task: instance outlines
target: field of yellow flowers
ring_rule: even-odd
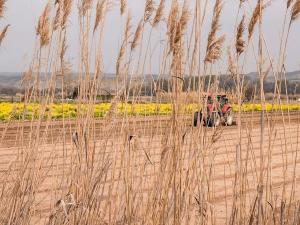
[[[3,102],[5,103],[0,103],[0,121],[19,120],[30,120],[39,118],[41,116],[44,118],[60,119],[64,117],[65,118],[74,118],[80,114],[85,113],[88,109],[88,107],[83,105],[79,106],[74,104],[53,104],[42,107],[38,104],[29,104],[25,106],[23,103],[7,103]],[[125,104],[119,103],[116,108],[117,114],[122,115],[126,114],[132,116],[142,116],[165,115],[170,115],[172,111],[172,104],[157,104],[151,103],[130,105],[132,104]],[[94,117],[99,118],[104,117],[111,107],[111,103],[103,103],[99,104],[95,104],[92,108]],[[273,110],[276,111],[282,110],[285,111],[289,110],[291,111],[300,110],[300,104],[290,104],[276,105],[266,104],[266,110],[269,111]],[[242,112],[261,111],[261,104],[243,104],[242,109],[241,107]],[[184,115],[195,111],[200,107],[196,104],[191,104],[183,107],[181,111]],[[233,104],[233,109],[236,113],[238,110],[238,106]]]

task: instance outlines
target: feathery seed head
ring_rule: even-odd
[[[222,52],[222,46],[225,40],[225,35],[223,35],[220,37],[210,45],[206,56],[205,58],[205,62],[208,63],[213,63],[215,61],[220,59]]]
[[[287,0],[287,8],[290,8],[291,4],[292,4],[293,0]]]
[[[81,0],[80,4],[79,5],[79,14],[82,16],[86,16],[87,13],[91,8],[93,4],[93,0]]]
[[[269,2],[261,6],[261,0],[258,0],[256,6],[254,10],[250,21],[248,25],[248,40],[250,40],[254,32],[255,27],[259,19],[260,13],[263,13],[259,11],[262,11],[269,6],[271,2]]]
[[[63,13],[62,17],[61,26],[63,29],[66,27],[67,20],[71,12],[71,11],[73,0],[63,0]]]
[[[144,21],[147,22],[149,21],[155,8],[154,7],[153,0],[146,0],[145,8],[144,13]]]
[[[242,54],[244,51],[245,45],[245,41],[243,39],[243,35],[245,30],[245,26],[244,22],[245,20],[245,16],[243,16],[242,20],[241,20],[237,29],[236,40],[236,51],[238,55]]]
[[[5,6],[6,0],[0,0],[0,18],[2,18],[4,14],[5,8]]]
[[[136,47],[141,35],[142,30],[142,26],[143,22],[142,19],[139,23],[135,33],[134,36],[131,46],[131,50],[134,50]]]
[[[1,45],[7,33],[8,29],[10,25],[6,25],[5,27],[0,34],[0,45]]]
[[[296,1],[293,6],[291,10],[291,22],[293,22],[299,17],[300,13],[300,0],[296,0]]]
[[[40,37],[40,46],[42,47],[48,44],[49,42],[50,25],[49,20],[50,7],[49,2],[44,9],[44,10],[41,16],[40,16],[36,30],[37,35]]]
[[[216,34],[220,26],[219,22],[220,20],[220,16],[223,6],[223,4],[221,0],[216,0],[214,8],[213,16],[210,33],[209,32],[207,43],[207,47],[205,60],[206,64],[207,62],[211,63],[214,61],[219,59],[221,55],[221,51],[222,45],[225,40],[225,34],[218,38],[217,39]]]
[[[100,0],[97,2],[96,9],[96,14],[94,28],[94,33],[100,24],[103,18],[103,14],[105,6],[106,0]]]
[[[165,0],[161,0],[159,5],[156,11],[156,13],[153,20],[152,26],[154,27],[160,22],[162,18],[163,12],[165,5]]]
[[[120,0],[120,14],[123,15],[125,11],[126,7],[126,0]]]

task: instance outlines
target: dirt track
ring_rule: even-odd
[[[7,147],[19,146],[21,144],[23,145],[29,142],[39,136],[40,144],[52,144],[65,141],[63,142],[71,143],[71,134],[84,126],[83,122],[79,125],[78,121],[70,120],[65,120],[65,122],[59,121],[41,122],[40,124],[37,122],[18,122],[20,123],[13,122],[4,124],[0,124],[0,146]],[[136,135],[160,134],[170,127],[170,116],[152,116],[148,117],[131,117],[126,120],[122,119],[115,119],[110,123],[103,119],[95,120],[89,130],[94,134],[96,138],[101,139],[106,136],[103,133],[107,126],[111,126],[112,129],[119,130],[125,126],[126,126],[127,132]],[[276,112],[271,114],[269,113],[265,115],[265,120],[267,124],[269,122],[273,125],[297,123],[300,119],[300,111],[293,111],[289,113],[285,112],[285,113]],[[258,126],[260,123],[260,112],[255,112],[251,113],[242,113],[241,123],[244,125],[247,124],[253,126]],[[193,122],[192,116],[185,116],[180,120],[184,121],[185,126],[190,127]],[[237,115],[235,115],[235,125],[237,122]]]
[[[194,203],[189,205],[187,209],[192,216],[196,215],[199,210],[194,201],[198,195],[199,181],[201,175],[205,185],[205,190],[209,189],[210,193],[205,200],[208,207],[206,212],[208,218],[214,215],[216,224],[227,224],[231,212],[233,199],[238,197],[233,194],[235,180],[238,170],[243,170],[244,177],[239,177],[240,181],[244,181],[245,189],[247,198],[243,200],[248,211],[256,196],[260,167],[260,138],[259,117],[256,113],[255,117],[243,117],[243,124],[241,154],[237,154],[238,134],[237,127],[225,127],[215,130],[211,128],[191,128],[190,126],[183,126],[181,131],[183,141],[180,149],[181,155],[181,164],[180,171],[182,183],[189,180],[191,184],[189,189],[184,190],[185,196],[183,201]],[[146,207],[149,196],[155,195],[156,187],[160,186],[160,181],[166,179],[168,169],[161,173],[163,163],[171,158],[171,151],[168,146],[172,141],[166,141],[166,133],[170,125],[168,120],[159,120],[155,122],[147,120],[143,120],[131,129],[117,130],[122,127],[119,123],[111,128],[116,131],[109,135],[103,134],[103,130],[99,129],[100,134],[96,137],[97,141],[91,144],[96,153],[95,161],[102,167],[106,161],[109,165],[107,175],[102,181],[103,191],[99,196],[101,200],[101,206],[105,208],[108,195],[110,194],[110,200],[114,199],[114,206],[111,212],[117,215],[124,208],[126,179],[130,179],[132,184],[131,188],[140,207]],[[269,127],[266,122],[263,151],[265,185],[271,188],[270,192],[280,200],[284,190],[289,194],[293,185],[296,185],[296,198],[300,201],[300,192],[297,188],[300,183],[300,158],[298,153],[300,149],[300,126],[299,113],[295,113],[289,120],[279,123],[280,117],[275,118]],[[35,165],[41,164],[44,181],[39,186],[36,201],[36,209],[35,222],[39,224],[54,210],[55,203],[65,195],[69,182],[66,178],[74,172],[74,162],[83,163],[85,155],[77,152],[75,144],[70,142],[62,146],[61,141],[61,135],[57,133],[52,138],[53,144],[49,143],[50,138],[37,148]],[[5,138],[0,149],[0,171],[4,180],[3,175],[12,161],[21,161],[15,156],[25,153],[27,149],[14,146]],[[201,129],[205,132],[203,144],[199,146],[199,141],[202,137]],[[237,159],[241,156],[241,165],[237,165]],[[103,210],[103,219],[108,211]],[[133,134],[132,139],[128,141],[128,136]],[[12,171],[18,171],[17,165]],[[62,126],[55,124],[56,129]],[[268,195],[263,197],[268,199]]]

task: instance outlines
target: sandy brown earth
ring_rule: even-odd
[[[90,142],[88,147],[84,147],[81,140],[77,143],[72,143],[71,138],[64,143],[61,133],[43,135],[43,143],[31,146],[23,145],[17,146],[18,134],[16,140],[10,142],[4,138],[0,150],[0,167],[1,175],[0,182],[12,183],[16,178],[22,161],[30,149],[34,149],[35,157],[30,166],[36,169],[40,168],[38,175],[41,181],[37,186],[37,191],[35,201],[35,213],[33,223],[42,224],[48,216],[58,209],[54,204],[68,194],[74,196],[74,204],[79,204],[70,181],[71,175],[81,176],[86,172],[86,168],[78,165],[86,165],[92,160],[84,153],[84,148],[95,151],[94,166],[97,171],[105,168],[105,175],[101,179],[101,191],[99,195],[100,207],[103,207],[103,220],[110,222],[108,214],[116,218],[124,211],[125,202],[131,199],[132,205],[136,206],[135,213],[136,218],[142,218],[149,205],[155,197],[161,196],[156,190],[166,190],[171,209],[175,195],[181,196],[182,212],[184,211],[183,224],[192,224],[200,212],[210,223],[219,224],[229,223],[233,202],[240,205],[248,213],[256,200],[260,174],[263,170],[263,180],[265,191],[263,195],[264,205],[272,199],[274,204],[279,202],[284,198],[289,198],[292,187],[296,194],[292,199],[293,202],[300,200],[299,184],[300,180],[300,127],[299,113],[291,119],[277,124],[275,120],[265,121],[264,135],[261,134],[258,115],[248,120],[244,120],[241,132],[241,151],[238,146],[239,140],[238,126],[217,128],[217,129],[201,127],[193,128],[186,123],[182,123],[177,131],[172,132],[172,124],[163,120],[157,121],[155,127],[151,121],[136,124],[132,130],[125,126],[111,126],[108,130],[101,129],[95,130],[100,133]],[[173,143],[179,144],[175,147],[177,152],[176,186],[167,185],[173,167],[171,162],[174,158]],[[238,190],[243,190],[243,198],[237,195]],[[8,180],[6,174],[9,167],[11,174]],[[202,199],[198,196],[200,192],[205,193]],[[155,211],[155,207],[147,209]],[[263,136],[263,145],[260,144]],[[128,195],[127,189],[131,190]]]

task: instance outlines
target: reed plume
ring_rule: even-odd
[[[53,24],[53,29],[55,32],[58,28],[61,22],[62,6],[61,8],[62,4],[61,6],[61,0],[56,0],[55,5],[56,7],[57,5],[56,12],[56,13],[54,17]]]
[[[63,66],[64,62],[65,54],[67,50],[68,47],[66,43],[66,33],[63,38],[61,47],[60,52],[60,58],[62,66]]]
[[[244,20],[245,22],[245,16],[243,16],[243,17],[239,24],[237,29],[236,40],[236,49],[237,55],[241,55],[244,51],[245,47],[245,41],[243,40],[243,36],[245,29],[245,25]]]
[[[183,6],[181,16],[179,22],[179,26],[182,33],[185,29],[186,29],[189,16],[189,10],[187,6],[187,3],[186,0]]]
[[[149,21],[155,8],[154,9],[153,0],[146,0],[144,14],[144,21],[147,22]]]
[[[81,16],[85,16],[89,9],[91,9],[91,8],[93,4],[93,0],[81,0],[80,6],[79,7],[79,11]]]
[[[189,14],[188,8],[186,2],[185,2],[182,8],[181,16],[180,17],[178,23],[177,22],[176,32],[174,36],[174,41],[175,53],[178,49],[180,44],[181,44],[181,40],[184,30],[186,29],[188,20]]]
[[[156,13],[153,20],[152,26],[154,27],[158,26],[157,25],[161,20],[163,15],[163,11],[165,6],[165,0],[161,0],[158,7],[156,11]]]
[[[131,16],[129,13],[126,22],[123,41],[120,49],[118,55],[116,65],[116,76],[118,77],[120,75],[120,71],[122,59],[125,53],[126,44],[128,39],[129,34],[131,27]]]
[[[229,71],[232,78],[236,78],[237,71],[237,67],[235,63],[232,55],[231,49],[229,46],[227,50],[228,58],[228,71]]]
[[[67,21],[68,18],[71,12],[71,11],[73,0],[64,0],[63,3],[63,12],[61,24],[61,27],[64,29],[66,25]]]
[[[287,0],[287,8],[291,8],[290,7],[293,2],[293,0]]]
[[[5,7],[6,0],[0,0],[0,17],[1,19],[4,15]]]
[[[94,33],[100,24],[102,20],[104,11],[104,8],[106,0],[100,0],[97,2],[96,9],[96,14],[94,28]]]
[[[211,62],[215,60],[219,59],[219,58],[221,54],[221,48],[223,43],[225,39],[225,36],[223,35],[217,39],[216,34],[220,26],[219,22],[223,4],[221,0],[216,0],[213,13],[213,17],[212,21],[211,28],[210,32],[208,36],[207,47],[206,53],[205,62]]]
[[[143,21],[141,20],[139,23],[134,35],[134,36],[131,46],[131,50],[133,51],[136,47],[139,40],[141,36],[142,30]]]
[[[125,11],[126,7],[126,0],[120,0],[120,14],[123,15]]]
[[[177,25],[178,9],[178,4],[176,0],[173,0],[172,3],[170,11],[168,18],[168,22],[167,25],[170,48],[170,51],[173,51],[174,49],[174,40],[176,32]]]
[[[40,16],[36,30],[36,34],[40,37],[40,46],[42,47],[48,44],[49,42],[49,38],[50,26],[49,19],[50,7],[49,2],[44,9],[44,10],[41,16]]]
[[[296,0],[296,1],[293,6],[291,10],[291,23],[293,22],[299,17],[300,13],[300,0]]]
[[[5,27],[0,34],[0,47],[7,33],[8,29],[10,25],[6,25]]]
[[[248,25],[248,40],[250,40],[254,32],[254,29],[258,21],[260,13],[260,5],[261,0],[258,0],[256,6],[254,10],[250,21]],[[269,2],[263,5],[262,6],[261,10],[263,11],[267,6],[269,6],[271,2]]]
[[[209,47],[205,58],[205,62],[211,63],[219,59],[222,53],[222,46],[225,40],[225,35],[223,35],[216,40],[211,43]]]
[[[258,1],[254,10],[250,21],[248,25],[248,40],[250,40],[253,34],[254,30],[255,27],[258,21],[259,16],[260,12],[260,6],[259,1]]]

